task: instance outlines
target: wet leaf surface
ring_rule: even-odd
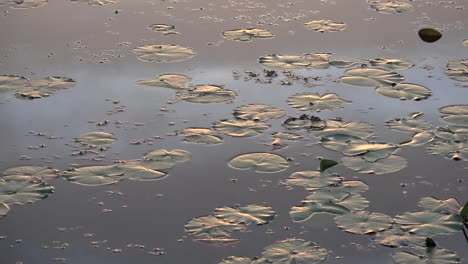
[[[406,167],[407,161],[403,158],[399,156],[395,155],[390,155],[388,158],[380,159],[374,162],[367,161],[361,157],[357,156],[358,157],[344,157],[342,160],[342,164],[351,169],[356,171],[360,173],[377,174],[386,174],[396,172]]]
[[[365,211],[356,211],[354,212],[338,216],[335,219],[337,226],[347,232],[357,234],[370,234],[383,231],[391,227],[393,223],[393,219],[387,215],[379,213],[372,213]]]
[[[391,71],[401,71],[409,69],[413,67],[414,65],[413,63],[407,60],[392,58],[375,58],[377,59],[372,59],[369,61],[372,66],[386,70]]]
[[[144,46],[141,46],[134,49],[133,52],[139,60],[147,62],[166,63],[174,62],[178,62],[186,60],[193,58],[196,54],[192,49],[175,45],[148,45]]]
[[[271,119],[275,119],[283,117],[287,112],[279,108],[268,105],[260,104],[250,104],[248,105],[240,106],[234,110],[234,116],[240,119],[256,121],[266,121]]]
[[[0,204],[2,203],[8,205],[20,205],[24,204],[31,203],[44,199],[50,195],[54,192],[54,188],[44,182],[40,181],[39,182],[21,181],[10,180],[8,181],[0,181]]]
[[[409,212],[399,215],[395,217],[395,222],[399,225],[401,229],[410,233],[419,235],[428,236],[448,235],[453,233],[460,232],[462,227],[462,220],[461,216],[454,214],[446,214],[428,211],[423,211],[421,212]]]
[[[0,203],[0,219],[1,219],[7,216],[8,213],[10,209],[11,208],[7,207],[9,206],[3,203]]]
[[[406,2],[400,1],[372,0],[368,0],[369,6],[373,9],[381,13],[386,14],[399,14],[404,13],[411,10],[413,7],[412,5]]]
[[[223,37],[229,40],[245,42],[251,41],[254,39],[266,39],[273,38],[274,36],[269,30],[263,29],[254,28],[250,28],[248,29],[243,29],[227,30],[222,33]]]
[[[0,179],[11,180],[21,180],[28,181],[41,180],[45,180],[58,177],[59,175],[58,170],[52,169],[46,167],[36,166],[21,166],[17,167],[13,167],[3,171],[3,175]]]
[[[233,100],[237,95],[237,93],[231,90],[225,89],[221,87],[212,85],[198,85],[200,86],[195,86],[184,89],[179,90],[176,96],[180,99],[188,102],[197,103],[218,103],[229,102]]]
[[[407,251],[397,252],[393,255],[393,260],[395,264],[421,264],[425,263],[442,264],[453,264],[462,263],[460,259],[456,254],[445,249],[435,248],[429,248],[417,247]]]
[[[407,83],[400,83],[393,86],[383,86],[376,88],[376,93],[387,97],[402,100],[408,100],[417,101],[421,100],[426,99],[432,95],[431,91],[425,87],[420,85]]]
[[[141,80],[136,82],[139,84],[145,85],[147,86],[162,87],[176,89],[183,89],[186,85],[187,83],[191,81],[191,78],[187,76],[180,74],[161,74],[163,75],[159,75],[156,79],[150,80]]]
[[[326,250],[318,246],[312,242],[307,241],[300,239],[291,238],[285,240],[279,241],[271,245],[266,247],[262,254],[263,257],[269,261],[274,264],[291,264],[295,263],[300,264],[313,264],[322,263],[326,259],[328,254]]]
[[[117,183],[124,178],[124,170],[116,166],[89,166],[85,167],[82,167],[63,172],[62,176],[66,179],[73,183],[81,185],[90,186],[99,186],[113,184]]]
[[[229,135],[235,137],[251,137],[256,136],[262,134],[266,130],[270,128],[270,126],[262,122],[258,122],[249,120],[223,120],[214,123],[213,125],[214,129],[220,133]]]
[[[338,22],[330,20],[313,20],[306,23],[305,22],[305,27],[309,30],[311,30],[323,33],[326,32],[336,32],[344,30],[346,28],[346,24],[342,22]]]
[[[405,79],[400,74],[393,72],[381,69],[373,68],[358,68],[346,71],[344,76],[340,78],[340,81],[347,84],[355,86],[373,87],[386,86],[392,86],[402,82]]]
[[[297,109],[304,111],[316,111],[318,112],[327,110],[331,111],[337,109],[344,107],[342,105],[350,102],[340,98],[335,94],[325,94],[321,96],[317,93],[301,93],[303,94],[298,94],[292,97],[288,98],[288,104]]]
[[[234,158],[229,162],[229,166],[236,169],[243,170],[251,169],[256,172],[263,173],[273,173],[278,172],[284,170],[289,166],[288,161],[284,158],[278,155],[269,153],[248,153],[250,154],[245,154],[238,156]]]
[[[248,205],[241,207],[230,207],[226,206],[215,209],[214,215],[218,218],[235,224],[242,224],[249,225],[253,224],[258,225],[263,225],[273,220],[276,214],[271,207],[264,206],[258,205]]]

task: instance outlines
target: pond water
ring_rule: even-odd
[[[406,252],[416,252],[422,245],[419,241],[397,248],[384,247],[374,240],[386,229],[406,228],[411,238],[431,238],[437,243],[434,255],[448,260],[437,259],[429,263],[463,263],[468,260],[468,242],[462,231],[461,209],[468,200],[468,61],[468,29],[468,0],[430,1],[418,0],[397,2],[354,0],[317,1],[243,0],[96,1],[40,0],[17,1],[0,0],[0,171],[27,165],[57,169],[59,177],[42,179],[20,171],[0,179],[0,205],[7,204],[10,210],[3,219],[0,206],[0,263],[214,263],[252,263],[221,261],[231,256],[251,258],[266,257],[265,263],[412,263]],[[346,181],[359,181],[368,185],[368,190],[358,193],[345,191],[339,202],[321,197],[318,205],[332,204],[334,214],[318,214],[304,221],[296,221],[289,212],[309,195],[332,187],[336,194]],[[209,232],[187,233],[186,226],[192,219],[214,214],[215,209],[226,206],[234,208],[260,204],[276,212],[259,226],[259,211],[233,213],[229,219],[215,218],[226,225],[212,228]],[[254,137],[231,136],[246,131],[243,121],[224,129],[215,124],[221,120],[235,120],[234,109],[249,104],[263,104],[275,107],[281,113],[271,119],[247,121],[268,129],[247,129]],[[275,259],[264,251],[266,247],[287,239],[300,243],[313,242],[328,252],[325,260],[309,248],[296,256],[291,248],[284,249],[289,257]],[[326,183],[310,191],[287,178],[297,171],[318,171],[321,158],[340,162],[320,175]],[[393,223],[351,221],[351,226],[365,225],[368,234],[355,234],[335,222],[334,217],[352,219],[360,210],[388,215]],[[22,196],[25,204],[14,204],[15,192],[7,189],[19,183],[30,186],[46,183],[54,187],[54,193],[37,199],[38,191]],[[326,124],[320,129],[287,129],[283,123],[303,114],[312,115]],[[160,149],[179,149],[191,154],[189,158],[162,165],[147,154]],[[195,144],[186,141],[204,139],[199,134],[184,138],[178,130],[209,127],[221,144]],[[138,84],[139,80],[153,80],[164,74],[180,74],[192,78],[184,86],[162,81],[155,86]],[[405,101],[381,95],[385,92],[397,90],[400,82],[420,85]],[[111,133],[110,144],[101,145],[95,141],[76,142],[80,135],[98,131]],[[396,118],[425,123],[411,127],[411,133],[390,129],[386,121]],[[404,163],[385,165],[380,175],[350,166],[360,161],[371,168],[400,156]],[[417,34],[421,28],[436,28],[443,37],[434,43],[423,42]],[[232,159],[245,153],[269,153],[279,155],[270,162],[266,157],[233,164]],[[408,212],[434,213],[411,226],[402,223],[401,216]],[[223,31],[250,28],[268,30],[262,33],[240,34],[246,42]],[[318,93],[319,99],[301,101],[302,109],[290,99],[301,93]],[[422,208],[417,204],[424,196],[452,201]],[[330,143],[332,148],[340,147],[341,152],[327,148],[323,141],[336,134],[348,136],[348,140]],[[229,95],[193,90],[195,85],[213,85]],[[350,122],[362,127],[324,133],[334,125]],[[302,136],[300,140],[274,139],[274,132],[288,132]],[[91,172],[79,172],[85,166],[107,166],[99,178]],[[422,143],[415,145],[402,144],[421,131],[426,133]],[[364,206],[342,203],[349,196],[364,199]],[[38,81],[50,76],[70,77],[75,83],[46,80]],[[133,171],[124,165],[134,160],[147,171]],[[338,23],[313,29],[316,20],[330,20]],[[319,98],[323,94],[336,94],[341,103]],[[454,113],[443,112],[445,106],[460,105]],[[138,57],[137,47],[144,47],[147,57]],[[156,157],[165,160],[178,158],[167,153]],[[333,172],[343,177],[332,184],[330,179]],[[399,59],[382,65],[377,58]],[[301,185],[316,184],[318,180],[308,178]],[[440,130],[449,127],[453,132],[449,137]],[[154,176],[156,170],[168,174],[162,178]],[[459,222],[450,224],[446,217],[455,217]],[[378,76],[370,74],[366,69],[377,69]],[[26,77],[13,82],[10,75]],[[422,112],[422,116],[410,118],[414,112]],[[336,67],[335,59],[347,67]],[[248,226],[245,219],[257,219]],[[448,67],[449,60],[460,64]],[[247,230],[227,232],[230,228]],[[363,137],[352,134],[364,131]]]

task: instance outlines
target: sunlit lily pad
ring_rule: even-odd
[[[326,69],[330,67],[329,60],[331,55],[327,53],[314,53],[316,54],[292,55],[282,55],[276,54],[260,57],[259,62],[263,65],[267,67],[276,68],[290,69],[299,68],[307,68]]]
[[[462,217],[457,214],[446,214],[428,211],[423,211],[419,212],[408,212],[401,215],[396,216],[395,221],[403,230],[413,234],[428,236],[448,235],[453,233],[460,232],[462,227]]]
[[[455,142],[450,141],[446,142],[438,142],[428,147],[429,152],[432,154],[443,156],[454,160],[468,160],[468,142]]]
[[[417,147],[422,146],[435,140],[435,134],[431,131],[421,131],[423,132],[418,132],[413,135],[411,139],[411,140],[404,142],[401,143],[401,146],[408,146]]]
[[[375,58],[377,59],[372,59],[369,61],[372,66],[386,70],[393,71],[401,71],[409,69],[413,67],[415,65],[411,62],[406,60],[401,59],[387,58]]]
[[[271,119],[275,119],[283,117],[286,113],[286,111],[282,109],[268,105],[262,104],[250,104],[241,106],[234,110],[234,116],[240,119],[256,121],[265,121]]]
[[[439,213],[452,214],[457,214],[461,210],[461,206],[459,202],[454,198],[450,198],[446,200],[440,200],[436,198],[432,197],[424,197],[419,201],[418,205],[424,209],[430,211]]]
[[[5,92],[19,90],[24,89],[30,86],[29,80],[26,78],[22,76],[8,75],[0,75],[0,92]]]
[[[440,113],[447,115],[468,115],[468,105],[450,105],[452,106],[447,106],[440,109]]]
[[[222,260],[219,264],[270,264],[272,263],[263,258],[257,259],[252,259],[243,257],[239,257],[231,256],[227,258]]]
[[[336,32],[344,30],[346,28],[346,24],[342,22],[338,22],[330,20],[314,20],[309,22],[305,23],[305,26],[307,29],[323,33],[324,32]]]
[[[113,134],[106,132],[89,132],[91,133],[87,133],[80,135],[77,139],[76,137],[76,141],[86,145],[93,146],[103,146],[112,144],[115,140]]]
[[[262,225],[266,224],[274,219],[276,212],[270,207],[258,205],[248,205],[241,207],[230,207],[226,206],[215,209],[214,217],[215,216],[220,219],[236,224],[242,224],[249,225],[253,224],[258,225]]]
[[[335,59],[329,61],[330,66],[331,65],[338,68],[348,68],[353,66],[357,64],[357,63],[352,61],[346,60],[333,60]]]
[[[289,98],[288,99],[288,104],[295,108],[299,109],[303,111],[320,111],[329,110],[331,111],[337,109],[342,108],[342,104],[349,103],[351,102],[344,100],[340,98],[335,94],[329,93],[321,96],[317,93],[301,93]]]
[[[322,135],[320,142],[321,145],[326,148],[329,149],[337,151],[342,152],[342,153],[352,146],[363,145],[368,144],[368,141],[365,140],[358,137],[346,134],[331,134],[324,136]]]
[[[188,143],[206,144],[210,145],[223,143],[222,142],[222,138],[218,136],[212,134],[212,131],[208,128],[187,128],[185,129],[177,132],[178,135],[184,137],[184,141]]]
[[[183,47],[175,45],[145,45],[147,46],[136,47],[133,51],[136,55],[138,59],[143,61],[150,62],[165,63],[174,62],[178,62],[190,59],[197,54],[190,48]]]
[[[29,181],[38,180],[45,180],[58,177],[59,173],[58,170],[52,169],[46,167],[36,166],[20,166],[18,167],[13,167],[3,171],[3,179],[10,180],[22,180]]]
[[[145,167],[154,170],[163,170],[172,168],[177,162],[185,162],[191,160],[191,153],[185,150],[175,149],[170,151],[163,149],[159,149],[148,153],[144,156],[144,160],[140,163]]]
[[[64,77],[47,77],[47,78],[31,81],[30,86],[23,89],[18,90],[16,93],[16,97],[20,98],[35,99],[41,98],[43,97],[47,97],[53,94],[54,92],[72,87],[76,85],[76,83],[73,79]]]
[[[395,172],[400,170],[406,167],[407,163],[406,159],[403,158],[396,155],[390,155],[388,158],[380,159],[374,162],[370,162],[366,160],[359,156],[353,157],[344,157],[342,160],[342,164],[351,169],[356,171],[360,173],[377,174],[385,174]]]
[[[88,166],[86,167],[81,167],[63,172],[62,176],[66,179],[73,183],[81,185],[90,186],[98,186],[105,185],[114,184],[120,181],[124,178],[124,170],[116,166]]]
[[[262,254],[262,256],[273,264],[315,264],[322,263],[326,259],[328,254],[326,250],[318,246],[315,243],[299,239],[292,238],[280,241],[279,241],[269,246],[267,246]]]
[[[384,246],[396,248],[404,247],[425,246],[426,237],[408,233],[404,231],[399,228],[393,228],[391,229],[377,233],[374,241],[379,244]]]
[[[248,153],[250,154],[245,154],[238,156],[234,158],[229,162],[229,166],[233,168],[243,170],[252,169],[257,172],[264,173],[271,173],[278,172],[284,170],[289,166],[288,161],[284,158],[278,155],[269,153]]]
[[[292,141],[299,140],[303,138],[303,136],[294,133],[282,132],[277,132],[272,134],[274,138],[286,140],[290,140]]]
[[[126,179],[144,181],[148,181],[160,179],[168,175],[164,172],[163,172],[145,167],[142,162],[135,161],[129,162],[116,166],[123,171],[123,178]]]
[[[225,134],[236,137],[251,137],[259,135],[271,127],[263,122],[259,122],[248,120],[223,120],[217,122],[213,124],[214,129],[220,133]]]
[[[93,5],[103,5],[114,4],[118,2],[114,0],[71,0],[69,1],[75,2],[88,3],[86,4]]]
[[[175,27],[174,25],[162,24],[153,24],[147,27],[153,31],[163,32],[164,31],[168,31],[174,29],[175,29]]]
[[[457,127],[452,128],[448,127],[449,128],[438,128],[435,132],[435,134],[438,138],[447,140],[455,142],[459,142],[466,141],[468,140],[468,128],[455,128]]]
[[[388,157],[394,153],[399,147],[391,144],[383,143],[368,143],[364,144],[351,144],[341,152],[348,156],[360,156],[364,160],[368,162],[375,162],[379,160],[384,159]]]
[[[468,128],[468,115],[449,115],[451,116],[447,116],[443,117],[443,120],[451,126],[460,127],[464,127]]]
[[[222,36],[227,39],[230,40],[236,41],[247,42],[257,38],[260,39],[264,39],[273,38],[274,36],[269,30],[263,29],[253,28],[249,28],[247,29],[243,29],[227,30],[222,33]]]
[[[340,78],[340,81],[347,84],[357,86],[373,87],[386,86],[392,86],[402,82],[405,79],[398,73],[376,68],[357,68],[346,71],[344,76]]]
[[[460,258],[456,254],[445,249],[420,247],[415,247],[407,251],[397,252],[392,256],[393,260],[395,264],[449,264],[455,264],[462,263]]]
[[[450,78],[457,81],[464,82],[468,82],[468,59],[450,59],[447,65],[447,69],[445,70],[445,74]]]
[[[10,209],[11,208],[7,207],[9,206],[3,203],[0,203],[0,219],[1,219],[7,216],[8,213]]]
[[[341,182],[343,178],[337,175],[326,172],[314,171],[298,171],[300,172],[295,172],[288,177],[287,183],[291,185],[304,187],[310,190],[321,188],[323,187],[335,185]]]
[[[398,1],[387,1],[383,0],[377,1],[373,0],[369,0],[369,7],[381,13],[388,14],[399,14],[404,13],[412,9],[412,5],[406,2]]]
[[[409,132],[416,133],[425,131],[432,128],[431,124],[425,121],[416,119],[398,118],[396,119],[390,120],[386,122],[386,125],[391,129],[398,130],[396,131]]]
[[[389,86],[381,86],[376,89],[376,93],[391,98],[402,100],[410,100],[417,101],[421,100],[426,99],[432,95],[432,91],[423,86],[415,84],[407,83],[400,83],[395,85]]]
[[[212,85],[199,85],[180,90],[176,95],[179,99],[190,102],[195,103],[214,103],[229,102],[233,100],[237,95],[237,93],[231,90],[225,89],[221,87]]]
[[[393,219],[389,216],[384,214],[378,213],[372,213],[365,211],[356,211],[354,212],[338,216],[334,219],[338,227],[348,232],[356,234],[370,234],[382,231],[387,229],[391,227],[393,223]]]
[[[16,204],[20,205],[23,204],[32,203],[43,199],[54,192],[54,188],[46,183],[41,181],[37,182],[27,181],[0,181],[0,204],[12,205]]]
[[[208,238],[230,238],[232,231],[241,231],[246,229],[245,225],[236,224],[217,218],[213,216],[202,216],[204,217],[195,218],[189,221],[185,226],[185,231],[190,235],[196,239],[199,238],[207,239]]]
[[[11,8],[16,9],[20,9],[35,8],[43,6],[47,4],[48,2],[48,0],[7,0],[5,4],[9,4]],[[0,5],[1,7],[3,3],[0,3]]]
[[[329,137],[335,135],[346,135],[354,137],[363,139],[369,137],[372,132],[372,127],[370,124],[362,122],[354,122],[344,123],[340,121],[332,120],[326,120],[327,125],[325,129],[321,131],[315,132],[316,137]]]
[[[163,75],[159,75],[156,79],[150,80],[141,80],[136,82],[139,84],[157,87],[164,87],[174,89],[181,89],[185,87],[187,83],[191,81],[191,78],[187,76],[180,74],[161,74]]]

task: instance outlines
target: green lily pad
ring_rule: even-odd
[[[332,120],[327,120],[326,122],[327,126],[321,131],[315,132],[316,136],[321,138],[325,137],[329,137],[335,135],[346,135],[362,139],[369,137],[372,133],[372,127],[370,124],[362,122],[354,122],[344,123],[340,121]]]
[[[15,95],[18,98],[36,99],[40,98],[47,97],[60,90],[67,89],[76,85],[76,83],[73,79],[65,77],[47,77],[47,78],[36,80],[30,82],[30,86],[23,89],[18,90]]]
[[[389,216],[384,214],[378,213],[372,213],[364,211],[357,211],[335,217],[335,221],[338,227],[343,230],[350,233],[359,234],[370,234],[380,232],[385,230],[391,227],[393,223],[393,219]]]
[[[208,128],[187,128],[185,129],[177,132],[178,135],[184,137],[184,142],[190,143],[205,144],[210,145],[219,144],[223,142],[223,140],[220,136],[212,135],[212,131]]]
[[[337,175],[326,172],[314,171],[299,171],[295,172],[288,177],[287,182],[288,184],[307,188],[308,190],[312,190],[328,186],[336,185],[343,181],[343,178]]]
[[[185,150],[175,149],[170,151],[163,149],[159,149],[148,153],[144,156],[144,160],[140,163],[145,167],[154,170],[164,170],[172,168],[177,162],[185,162],[191,160],[191,153]]]
[[[16,204],[20,205],[24,204],[31,203],[44,199],[54,192],[54,188],[46,183],[42,181],[37,182],[25,181],[0,181],[0,204],[12,205]]]
[[[162,24],[153,24],[147,27],[153,31],[162,32],[171,30],[175,29],[175,27],[174,25]]]
[[[195,238],[204,238],[202,239],[211,238],[230,238],[232,231],[242,231],[246,229],[245,225],[231,223],[215,217],[210,215],[192,219],[185,226],[185,231],[191,236]]]
[[[199,85],[191,87],[186,89],[182,89],[177,92],[176,96],[180,99],[188,102],[197,103],[216,103],[229,102],[233,100],[237,95],[237,93],[231,90],[225,89],[221,87],[212,85]]]
[[[91,5],[104,5],[113,4],[117,3],[117,1],[111,0],[71,0],[69,1],[76,2],[85,3]]]
[[[311,30],[323,33],[326,32],[336,32],[344,30],[346,28],[346,24],[342,22],[338,22],[330,20],[315,20],[305,23],[305,27],[309,30]]]
[[[106,132],[91,132],[80,135],[77,139],[76,137],[76,141],[81,143],[82,144],[92,146],[105,146],[114,143],[115,139],[113,134]]]
[[[430,211],[439,213],[450,214],[458,214],[461,209],[461,205],[460,204],[456,198],[450,198],[446,200],[440,200],[436,198],[432,197],[424,197],[419,201],[418,205],[424,209]]]
[[[446,142],[438,142],[428,147],[428,151],[432,154],[443,156],[454,160],[468,160],[468,142],[455,142],[450,141]]]
[[[386,122],[386,125],[391,129],[399,131],[406,132],[418,133],[432,128],[432,125],[425,121],[416,119],[398,118],[396,119],[390,120]]]
[[[117,166],[117,168],[121,169],[123,172],[123,178],[126,179],[142,181],[147,181],[158,180],[168,175],[164,172],[159,171],[148,168],[143,165],[144,163],[136,161],[131,161],[133,162],[127,162],[123,164]]]
[[[29,80],[26,78],[22,76],[8,75],[0,75],[0,92],[5,92],[24,89],[25,88],[30,86]]]
[[[460,258],[456,254],[445,249],[435,248],[415,247],[408,251],[396,252],[392,257],[395,264],[455,264],[462,263]]]
[[[402,230],[406,231],[410,233],[425,236],[431,236],[446,235],[458,232],[460,232],[463,224],[461,215],[455,214],[447,214],[428,211],[424,211],[420,212],[408,212],[401,215],[396,216],[395,220]]]
[[[432,95],[432,91],[423,86],[415,84],[407,83],[400,83],[393,86],[383,86],[376,88],[376,93],[391,98],[402,100],[410,100],[417,101],[421,100],[426,99]]]
[[[36,166],[20,166],[18,167],[13,167],[3,171],[3,179],[8,180],[20,180],[31,181],[39,179],[40,180],[46,180],[51,178],[55,178],[59,176],[58,170],[52,169],[46,167]]]
[[[141,80],[136,82],[139,84],[156,87],[162,87],[174,89],[183,89],[186,85],[186,84],[192,80],[191,78],[185,75],[179,74],[161,74],[163,75],[159,75],[156,79],[150,80]]]
[[[222,33],[222,36],[227,39],[230,40],[236,41],[247,42],[251,41],[256,38],[260,39],[264,39],[273,38],[274,36],[269,30],[256,28],[249,28],[247,29],[241,29],[227,30]]]
[[[441,34],[438,30],[431,28],[423,28],[418,31],[418,36],[419,34],[420,39],[426,42],[431,43],[438,41],[441,37],[442,39],[442,32]]]
[[[450,59],[448,63],[446,68],[445,73],[448,77],[454,80],[462,82],[468,82],[468,59]]]
[[[375,58],[377,59],[372,59],[369,61],[372,66],[386,70],[393,71],[401,71],[409,69],[413,67],[414,65],[412,62],[405,60],[393,58]]]
[[[303,139],[303,136],[294,133],[282,132],[277,132],[272,134],[272,136],[275,138],[286,140],[290,140],[293,141]]]
[[[85,167],[81,167],[67,171],[63,172],[62,176],[66,179],[73,183],[81,185],[90,186],[99,186],[113,184],[117,183],[124,178],[124,170],[116,166],[87,166]]]
[[[250,154],[245,154],[238,156],[234,158],[229,162],[229,166],[235,169],[245,170],[252,169],[256,172],[263,173],[273,173],[277,172],[282,171],[289,167],[288,161],[284,158],[278,155],[269,153],[248,153]]]
[[[258,205],[249,205],[241,207],[230,207],[226,206],[215,209],[214,216],[222,220],[227,221],[231,223],[249,225],[253,224],[258,225],[262,225],[266,224],[271,221],[275,218],[276,212],[270,207]]]
[[[426,237],[408,233],[408,232],[404,231],[399,228],[394,228],[377,233],[374,241],[379,244],[385,246],[395,248],[406,247],[425,246]]]
[[[385,174],[395,172],[400,170],[406,167],[407,162],[404,158],[394,155],[390,155],[388,158],[380,159],[374,162],[370,162],[358,156],[354,157],[344,157],[342,160],[342,164],[351,169],[356,171],[360,173],[377,174]]]
[[[305,68],[326,69],[330,67],[329,60],[331,55],[327,53],[314,53],[316,54],[292,55],[282,55],[276,54],[260,57],[259,62],[263,65],[267,67],[274,68],[293,69],[298,68]]]
[[[263,258],[257,259],[252,259],[244,257],[241,257],[231,256],[227,258],[222,260],[219,264],[270,264],[272,263]]]
[[[240,119],[256,121],[264,121],[272,119],[282,118],[286,113],[286,111],[282,109],[268,105],[262,104],[250,104],[241,106],[234,110],[234,116]]]
[[[399,83],[403,82],[404,78],[398,73],[376,68],[357,68],[355,69],[351,69],[345,72],[345,75],[340,78],[340,81],[347,84],[357,86],[373,87],[386,86],[392,86]]]
[[[264,251],[262,252],[262,256],[273,264],[315,264],[322,263],[326,259],[328,254],[327,250],[318,246],[312,242],[306,241],[302,239],[291,238],[285,240],[279,241],[271,245],[266,247]]]
[[[396,1],[369,0],[368,2],[370,7],[371,8],[381,13],[386,14],[399,14],[404,13],[412,9],[412,5],[406,2]]]
[[[197,54],[190,48],[183,47],[176,45],[147,45],[138,47],[133,50],[133,53],[136,54],[137,58],[142,61],[149,62],[163,63],[178,62],[186,60],[193,58]]]
[[[235,137],[251,137],[259,135],[266,130],[270,128],[270,126],[262,122],[258,122],[249,120],[221,120],[213,124],[214,129],[220,133],[229,135]]]
[[[0,219],[1,219],[7,216],[8,213],[10,209],[9,206],[3,203],[0,203]]]
[[[342,104],[349,103],[351,102],[344,100],[340,98],[335,94],[329,93],[321,96],[317,93],[302,93],[288,98],[288,104],[297,109],[304,111],[314,111],[321,112],[319,111],[329,110],[331,111],[337,109],[342,108]]]

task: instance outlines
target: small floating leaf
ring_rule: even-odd
[[[393,223],[393,219],[387,215],[379,213],[371,213],[364,211],[356,211],[354,212],[338,216],[334,219],[338,227],[348,232],[356,234],[370,234],[382,231],[391,227]]]
[[[156,79],[152,80],[141,80],[136,82],[139,84],[157,87],[164,87],[174,89],[183,89],[187,83],[191,81],[191,78],[187,76],[180,74],[161,74],[163,75],[159,75]]]
[[[11,208],[7,207],[9,206],[3,203],[0,203],[0,219],[1,219],[7,216],[8,213],[10,209]]]
[[[266,67],[275,68],[293,69],[296,68],[307,68],[326,69],[330,66],[329,62],[330,54],[326,53],[314,53],[316,54],[293,55],[282,55],[276,54],[260,57],[259,62]]]
[[[291,238],[285,240],[279,241],[271,245],[266,247],[262,254],[262,256],[273,264],[291,264],[295,263],[300,264],[315,264],[322,263],[326,259],[328,254],[326,250],[318,246],[312,242],[306,241],[302,239]]]
[[[185,226],[185,230],[187,233],[195,238],[229,238],[233,231],[241,231],[246,229],[245,225],[234,224],[220,219],[213,216],[202,216],[204,217],[195,218],[189,221]]]
[[[412,9],[412,5],[408,3],[400,1],[387,1],[383,2],[382,0],[377,1],[375,0],[368,0],[369,6],[373,9],[381,13],[386,14],[399,14],[404,13]]]
[[[229,166],[233,168],[243,170],[252,169],[260,173],[272,173],[281,171],[286,169],[289,165],[287,160],[280,156],[275,154],[265,153],[250,153],[248,154],[244,154],[236,157],[229,162]]]
[[[246,29],[241,29],[227,30],[222,33],[223,37],[229,40],[237,41],[246,42],[250,41],[255,38],[264,39],[273,38],[274,36],[269,30],[263,29],[253,28],[250,28]]]
[[[286,140],[299,140],[303,138],[303,136],[294,133],[282,132],[277,132],[272,134],[274,138]]]
[[[81,185],[90,186],[98,186],[105,185],[114,184],[120,181],[124,178],[124,170],[116,166],[88,166],[86,167],[82,167],[67,171],[63,172],[63,177],[73,183]]]
[[[391,229],[377,233],[376,237],[374,241],[381,245],[389,247],[399,248],[400,247],[406,247],[423,246],[425,243],[425,237],[412,234],[404,231],[399,228],[393,228]]]
[[[344,76],[340,78],[340,81],[347,84],[357,86],[373,87],[386,86],[391,86],[400,83],[404,80],[403,76],[397,73],[381,69],[371,68],[358,68],[346,71]]]
[[[331,111],[337,109],[342,108],[342,104],[349,103],[351,102],[344,100],[340,98],[335,94],[329,93],[321,96],[317,93],[302,93],[288,98],[288,104],[295,108],[299,109],[303,111],[319,111],[329,110]]]
[[[195,103],[216,103],[229,102],[233,100],[237,95],[237,93],[231,90],[225,89],[221,87],[212,85],[200,85],[178,90],[176,95],[179,99],[190,102]]]
[[[404,158],[394,155],[390,155],[388,158],[380,159],[374,162],[370,162],[358,156],[356,157],[344,157],[342,160],[342,164],[349,168],[359,172],[359,173],[378,174],[385,174],[394,172],[398,171],[402,169],[407,166],[407,162]]]
[[[381,86],[376,88],[376,93],[387,97],[402,100],[410,100],[417,101],[425,99],[432,95],[431,91],[425,87],[420,85],[407,83],[400,83],[393,86]]]
[[[91,133],[87,133],[80,135],[77,139],[76,137],[76,141],[86,145],[93,146],[103,146],[112,144],[115,140],[113,134],[106,132],[89,132]]]
[[[461,263],[461,259],[455,254],[445,249],[435,248],[414,247],[407,251],[397,252],[392,256],[395,264],[425,264],[429,263],[438,264],[456,264]]]
[[[316,137],[327,137],[335,135],[345,135],[363,139],[369,137],[372,132],[372,127],[370,124],[362,122],[354,122],[344,123],[340,121],[332,120],[327,120],[326,123],[327,125],[325,129],[321,131],[315,132]]]
[[[191,153],[185,150],[175,149],[170,151],[163,149],[159,149],[148,153],[144,157],[144,159],[141,164],[145,167],[155,170],[163,170],[172,168],[177,162],[185,162],[191,160]]]
[[[12,205],[16,204],[20,205],[35,202],[46,198],[46,197],[54,192],[54,188],[42,181],[38,182],[22,181],[0,181],[0,204]]]
[[[450,78],[457,81],[464,82],[468,82],[468,59],[450,59],[447,65],[447,69],[445,70],[445,74]]]
[[[178,135],[184,137],[184,141],[188,143],[206,144],[211,145],[215,144],[219,144],[223,141],[221,137],[214,135],[212,135],[212,131],[208,128],[187,128],[185,129],[177,132]]]
[[[462,219],[460,215],[456,214],[449,214],[449,215],[441,213],[426,211],[421,212],[408,212],[401,215],[396,216],[395,220],[398,225],[405,231],[419,235],[427,236],[431,236],[446,235],[458,232],[462,229]]]
[[[413,67],[415,65],[411,62],[406,60],[391,58],[375,58],[377,59],[372,59],[369,61],[372,66],[386,70],[393,71],[400,71],[409,69]]]
[[[159,32],[168,31],[174,29],[175,29],[175,27],[174,25],[162,24],[153,24],[147,27],[150,29],[150,30]]]
[[[418,31],[418,34],[422,41],[423,40],[425,42],[432,43],[438,41],[442,36],[442,34],[438,31],[436,29],[430,28],[423,28]]]
[[[304,187],[310,190],[338,184],[343,180],[339,175],[331,174],[326,172],[322,173],[318,171],[299,171],[291,174],[287,180],[287,184]]]
[[[160,179],[166,176],[167,174],[163,172],[156,170],[150,169],[146,167],[144,167],[142,163],[137,161],[133,161],[135,162],[129,162],[116,166],[123,171],[124,177],[122,178],[126,179],[144,181],[150,181]]]
[[[251,137],[259,135],[266,130],[270,128],[270,126],[262,122],[257,122],[249,120],[223,120],[217,122],[213,124],[214,129],[220,133],[229,135],[235,137]]]
[[[401,146],[410,146],[415,147],[422,146],[433,141],[435,138],[435,136],[433,132],[431,131],[423,131],[421,132],[416,133],[411,137],[413,138],[409,141],[401,143]]]
[[[16,97],[21,98],[35,99],[50,96],[55,92],[60,90],[67,89],[76,85],[76,83],[73,79],[65,77],[47,77],[47,78],[31,81],[30,86],[19,90],[16,93]]]
[[[337,22],[330,20],[315,20],[305,23],[305,27],[309,30],[311,30],[323,33],[324,32],[336,32],[344,30],[346,28],[346,24],[342,22]]]
[[[468,142],[455,142],[450,141],[446,142],[438,142],[428,147],[429,152],[432,154],[443,156],[454,160],[468,160]]]
[[[425,121],[421,120],[414,119],[398,118],[399,119],[395,119],[387,121],[386,124],[390,129],[393,129],[398,131],[418,133],[432,128],[432,125]]]
[[[139,60],[148,62],[165,63],[174,62],[178,62],[190,59],[197,54],[190,48],[183,47],[175,45],[147,45],[145,46],[138,47],[133,50]]]
[[[220,208],[216,208],[215,211],[214,216],[220,219],[236,224],[240,224],[249,225],[253,224],[258,225],[263,225],[273,220],[276,214],[271,207],[264,206],[258,205],[248,205],[243,207],[229,207],[225,206]]]
[[[59,176],[59,172],[57,170],[39,166],[21,166],[17,167],[13,167],[3,171],[3,179],[8,180],[24,180],[29,181],[38,179],[41,180],[46,180],[51,178],[55,178]]]
[[[43,6],[48,3],[48,0],[9,0],[10,7],[14,9],[20,9],[35,8]]]
[[[268,105],[262,104],[250,104],[241,106],[234,110],[234,116],[240,119],[256,121],[264,121],[272,119],[282,118],[287,112],[279,108]]]
[[[458,201],[454,198],[450,198],[446,200],[440,200],[436,198],[432,197],[424,197],[419,201],[418,205],[424,209],[430,211],[439,213],[450,214],[457,214],[460,210],[461,206]]]

